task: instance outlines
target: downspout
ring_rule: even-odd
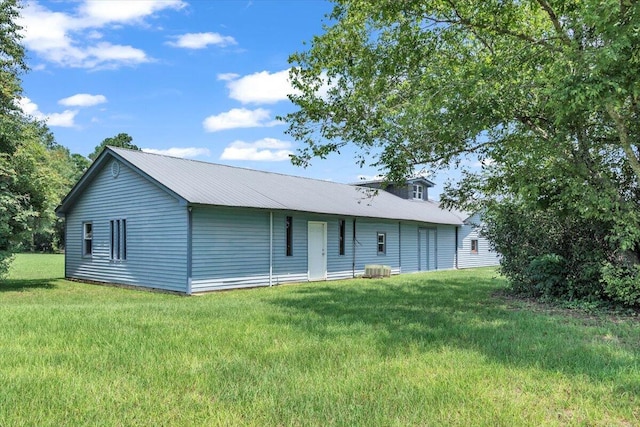
[[[456,226],[455,229],[455,268],[459,270],[459,260],[458,262],[459,254],[459,248],[458,244],[459,236],[459,226]]]
[[[401,223],[399,220],[398,225],[399,252],[398,254],[399,260],[399,270],[401,274],[402,272],[402,256],[401,258],[402,248],[401,229]]]
[[[352,241],[352,278],[355,278],[356,253],[356,218],[353,219]]]
[[[187,210],[188,227],[187,234],[187,295],[192,295],[192,230],[193,226],[192,213],[192,207],[188,205]]]
[[[64,276],[65,278],[69,277],[68,274],[68,257],[67,253],[68,241],[68,222],[66,216],[67,218],[66,212],[63,216],[59,215],[57,216],[64,218],[64,248],[65,252],[64,261]]]
[[[270,211],[270,221],[269,244],[269,286],[270,288],[273,284],[273,213],[274,212]]]

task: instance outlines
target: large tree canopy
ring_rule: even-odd
[[[303,165],[348,143],[361,147],[362,161],[369,161],[388,171],[391,178],[400,178],[416,165],[451,166],[466,152],[496,161],[515,152],[528,152],[531,146],[564,150],[578,157],[600,150],[621,158],[640,180],[640,166],[637,143],[640,126],[638,115],[640,43],[640,4],[626,0],[510,1],[427,0],[423,1],[371,0],[338,0],[325,33],[314,38],[309,50],[292,55],[292,81],[299,93],[290,98],[300,109],[286,116],[290,134],[308,144],[294,160]]]
[[[467,155],[477,156],[486,166],[479,172],[467,171],[460,183],[448,186],[444,205],[484,207],[494,228],[491,237],[497,249],[503,250],[503,269],[511,279],[534,283],[542,271],[563,273],[545,283],[566,283],[567,296],[607,294],[627,304],[640,304],[640,78],[640,3],[627,0],[540,0],[518,1],[433,0],[415,1],[379,0],[338,0],[322,35],[316,36],[307,50],[292,55],[291,81],[298,92],[290,97],[298,109],[285,117],[290,135],[307,144],[293,159],[301,166],[350,144],[360,148],[358,162],[378,166],[390,180],[401,180],[419,165],[434,169],[455,166]],[[512,216],[525,214],[530,233],[523,233]],[[532,238],[544,230],[558,230],[540,239]],[[600,230],[596,238],[584,230]],[[569,244],[572,240],[581,242],[580,248]]]

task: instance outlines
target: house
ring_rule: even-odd
[[[65,277],[74,279],[154,288],[190,294],[214,290],[355,277],[363,274],[367,264],[389,265],[393,274],[455,268],[457,261],[457,230],[464,225],[461,218],[432,202],[404,199],[384,191],[376,192],[369,188],[220,165],[124,149],[107,147],[64,199],[55,212],[66,218]]]

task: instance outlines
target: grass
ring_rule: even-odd
[[[382,280],[349,280],[215,293],[193,298],[68,282],[62,279],[62,256],[21,255],[16,258],[9,279],[0,284],[0,425],[75,425],[361,425],[372,426],[441,425],[614,425],[625,426],[640,425],[640,329],[637,321],[534,311],[494,295],[506,285],[491,269],[470,270],[398,276]]]

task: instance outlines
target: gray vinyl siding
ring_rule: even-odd
[[[455,267],[456,250],[455,243],[455,226],[437,225],[437,231],[438,245],[437,262],[438,270],[454,269]]]
[[[353,218],[349,217],[336,217],[327,218],[327,263],[328,267],[327,278],[330,279],[353,278]],[[339,250],[339,221],[344,219],[345,223],[344,255],[340,255]]]
[[[401,230],[401,243],[402,247],[401,260],[401,272],[404,273],[419,271],[418,264],[418,224],[414,223],[402,223]]]
[[[192,211],[192,292],[199,292],[208,290],[268,284],[269,280],[269,212],[261,210],[237,209],[222,207],[206,207],[194,207]]]
[[[390,265],[393,274],[400,274],[400,238],[398,222],[392,221],[384,221],[368,219],[358,219],[356,222],[356,253],[355,274],[360,275],[364,274],[365,265],[372,264]],[[379,254],[377,250],[377,237],[378,233],[386,233],[386,250],[384,254]]]
[[[468,268],[490,266],[498,266],[500,259],[498,254],[490,249],[489,243],[487,239],[481,235],[481,218],[479,214],[475,214],[466,221],[465,225],[460,227],[459,238],[459,248],[458,252],[459,256],[458,268]],[[478,250],[476,254],[471,252],[471,240],[478,240]]]
[[[187,230],[188,222],[186,206],[180,205],[179,201],[131,169],[121,163],[119,176],[113,178],[109,162],[95,177],[93,181],[80,196],[66,216],[66,277],[83,280],[148,287],[183,292],[187,292]],[[115,262],[110,260],[110,221],[115,219],[126,219],[126,233],[127,261]],[[82,225],[85,221],[93,223],[93,256],[82,257]]]
[[[309,214],[299,212],[281,211],[277,211],[273,213],[273,278],[274,284],[289,282],[304,281],[308,280],[308,259],[307,255],[308,247],[308,242],[307,237],[309,220],[324,220],[319,218],[326,218],[326,217],[318,215],[311,219]],[[286,256],[286,216],[292,217],[292,256]]]

